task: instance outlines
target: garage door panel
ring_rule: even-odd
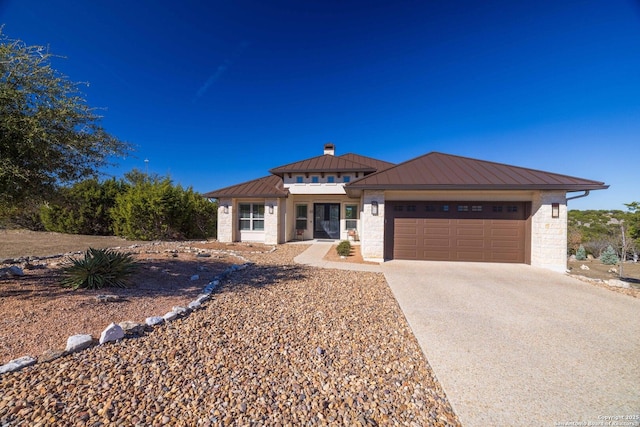
[[[426,202],[401,202],[408,205],[416,205],[416,210],[411,212],[412,218],[403,218],[402,215],[409,215],[406,210],[391,211],[391,223],[394,227],[393,240],[393,257],[401,259],[470,261],[487,262],[509,262],[520,263],[525,261],[526,218],[524,216],[524,202],[494,202],[497,204],[513,206],[519,203],[519,213],[515,215],[506,209],[502,211],[492,209],[491,203],[484,203],[483,209],[469,212],[454,210],[455,202],[445,202],[451,207],[448,212],[431,210],[438,203]],[[466,205],[473,206],[477,204],[465,202]],[[422,214],[423,218],[416,218]]]

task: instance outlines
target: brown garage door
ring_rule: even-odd
[[[522,263],[529,262],[528,247],[529,242],[527,221],[531,204],[522,202],[386,202],[385,258],[416,260],[466,261]]]

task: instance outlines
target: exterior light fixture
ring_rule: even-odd
[[[559,203],[552,203],[552,218],[559,218]]]
[[[229,209],[228,205],[224,205],[223,208],[224,213],[227,214],[229,213]]]
[[[273,214],[274,212],[274,207],[273,205],[269,205],[269,214]]]
[[[378,216],[378,202],[376,201],[372,201],[371,204],[371,214],[374,216]]]

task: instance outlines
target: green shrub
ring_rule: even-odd
[[[344,240],[339,243],[337,247],[337,251],[338,255],[343,256],[349,256],[351,252],[351,245],[349,241]]]
[[[114,206],[110,211],[115,234],[125,238],[141,240],[168,239],[183,239],[204,238],[215,235],[217,215],[217,206],[189,188],[185,190],[179,185],[174,185],[169,177],[147,176],[136,176],[140,173],[135,171],[127,175],[131,184],[127,191],[117,195]]]
[[[69,287],[75,290],[79,288],[98,289],[105,287],[126,287],[128,278],[135,270],[137,266],[130,254],[123,253],[108,249],[99,249],[89,248],[81,259],[71,259],[69,264],[63,268],[63,273],[64,277],[60,284],[64,287]]]
[[[615,251],[610,244],[602,253],[600,257],[601,262],[606,265],[613,265],[618,263],[619,259]]]
[[[580,246],[576,252],[575,257],[576,255],[576,260],[578,260],[583,261],[581,260],[586,260],[587,256],[586,255],[586,251],[583,245],[580,245]]]

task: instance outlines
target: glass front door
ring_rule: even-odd
[[[340,204],[334,203],[328,203],[324,204],[316,203],[314,206],[314,238],[319,238],[340,239]]]

